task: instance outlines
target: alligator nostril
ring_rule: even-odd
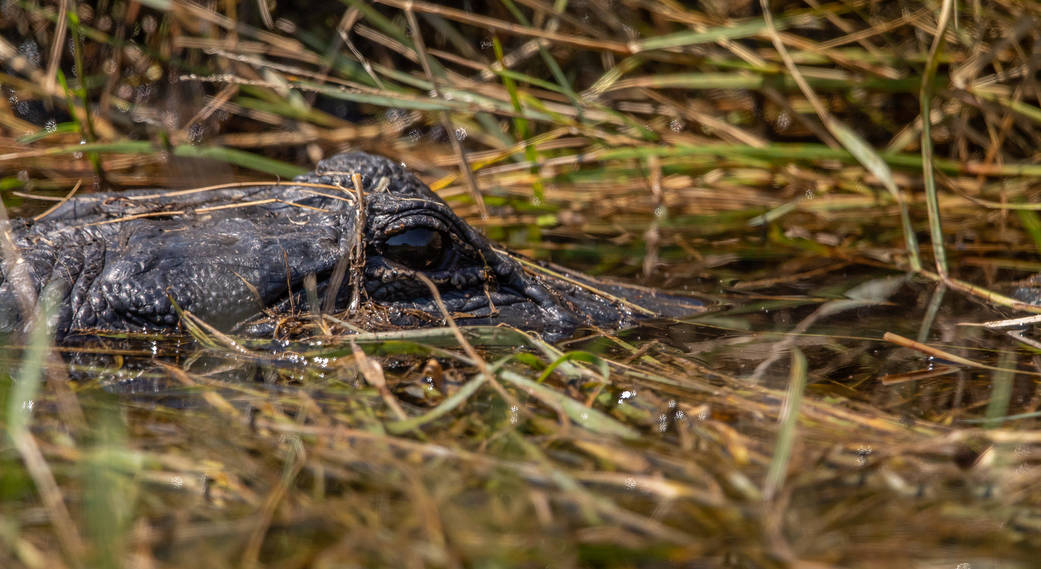
[[[383,255],[389,259],[412,269],[426,269],[439,265],[443,256],[444,250],[444,239],[439,231],[426,228],[412,228],[393,235],[386,240],[383,245]]]

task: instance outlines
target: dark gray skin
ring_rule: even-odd
[[[620,328],[650,314],[670,316],[697,311],[696,301],[659,294],[649,290],[597,283],[581,275],[553,276],[493,244],[452,212],[448,205],[403,166],[388,159],[361,153],[340,154],[319,162],[316,170],[283,184],[176,192],[138,191],[93,195],[73,198],[39,220],[11,220],[12,237],[29,273],[19,282],[17,269],[6,260],[0,290],[0,332],[19,332],[26,319],[25,288],[37,293],[50,282],[65,290],[55,328],[59,339],[77,331],[104,330],[159,331],[176,329],[180,319],[172,302],[220,329],[256,334],[266,331],[256,323],[265,313],[307,310],[304,278],[313,273],[321,300],[353,251],[361,287],[352,287],[350,268],[337,291],[335,309],[344,310],[354,298],[368,308],[378,308],[390,324],[408,327],[443,324],[443,317],[420,273],[436,284],[446,308],[460,324],[507,324],[561,339],[582,326]],[[358,232],[359,210],[351,176],[356,171],[363,180],[364,227]],[[17,294],[15,282],[31,283]],[[597,287],[603,294],[591,292],[582,284]]]

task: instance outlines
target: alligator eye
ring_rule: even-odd
[[[439,264],[443,255],[443,239],[441,232],[426,228],[412,228],[393,235],[386,240],[383,245],[383,256],[409,268],[418,270],[431,268]]]

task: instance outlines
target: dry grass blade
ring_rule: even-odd
[[[185,325],[193,337],[207,345],[219,346],[243,354],[249,355],[253,353],[233,338],[191,313],[190,311],[178,310],[178,314]]]
[[[569,277],[548,267],[543,266],[518,256],[511,256],[524,266],[525,270],[533,274],[547,274],[608,299],[644,315],[655,315],[654,311],[648,309],[626,299],[611,294],[594,286]],[[509,255],[509,251],[499,250],[502,254]]]
[[[74,196],[81,186],[83,181],[79,180],[75,185],[64,197],[57,201],[47,209],[39,214],[35,215],[33,218],[34,221],[40,221],[46,217]]]
[[[1010,297],[964,281],[952,278],[943,278],[934,273],[922,270],[918,275],[942,283],[951,288],[979,298],[995,305],[1008,307],[1023,311],[1035,313],[1041,313],[1041,305],[1031,304],[1015,298]]]
[[[991,329],[1012,328],[1020,327],[1032,324],[1041,323],[1041,315],[1033,315],[1019,318],[1006,319],[977,323],[968,322],[958,323],[962,326],[977,326]]]
[[[1036,377],[1041,377],[1041,372],[1035,372],[1026,370],[1012,369],[1008,369],[996,366],[992,366],[971,360],[943,350],[938,349],[891,332],[886,332],[883,337],[884,340],[905,347],[913,349],[931,356],[952,362],[961,365],[994,371],[1012,372],[1018,374],[1028,375]]]
[[[405,421],[408,417],[394,396],[389,389],[381,365],[367,356],[364,351],[360,348],[352,341],[350,345],[359,370],[367,383],[377,389],[387,406],[393,411],[399,422]]]
[[[355,228],[354,240],[350,249],[349,258],[350,278],[348,283],[351,288],[351,295],[347,311],[353,313],[359,308],[361,300],[361,292],[363,285],[363,273],[366,253],[364,235],[364,229],[366,225],[366,205],[363,182],[361,175],[355,172],[351,176],[356,207],[354,220]]]

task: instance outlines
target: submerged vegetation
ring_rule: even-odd
[[[402,159],[486,235],[533,258],[709,298],[710,310],[683,321],[652,321],[632,330],[590,330],[557,345],[508,328],[385,329],[358,313],[295,313],[289,340],[228,337],[185,315],[185,335],[105,334],[54,347],[43,324],[7,341],[0,351],[0,566],[16,568],[313,567],[1036,567],[1041,538],[1041,348],[1027,321],[998,321],[1041,311],[1012,298],[1040,270],[1041,94],[1038,83],[1041,6],[1030,2],[770,2],[604,0],[428,2],[346,0],[300,10],[288,3],[3,1],[0,7],[0,189],[8,215],[32,215],[77,192],[142,187],[180,188],[294,176],[334,151],[357,148]],[[43,292],[37,322],[55,307]]]

